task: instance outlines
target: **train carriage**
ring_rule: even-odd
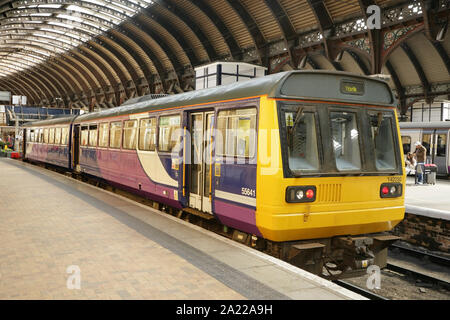
[[[71,169],[71,155],[72,151],[71,138],[71,124],[76,116],[59,118],[35,122],[24,125],[25,130],[24,135],[24,159],[46,163],[69,169]]]
[[[409,152],[414,152],[415,148],[414,145],[416,141],[420,141],[427,150],[426,163],[433,163],[437,165],[437,175],[449,176],[450,172],[449,142],[450,136],[450,121],[447,122],[401,122],[400,126],[403,149],[405,156]]]
[[[223,224],[256,239],[265,239],[272,252],[291,260],[304,249],[330,250],[334,247],[350,247],[353,256],[352,269],[375,263],[370,250],[380,251],[383,246],[374,249],[373,239],[365,241],[344,237],[381,232],[392,229],[404,216],[404,187],[405,179],[396,110],[396,102],[387,84],[377,79],[340,72],[290,71],[237,83],[139,102],[75,117],[72,128],[73,154],[70,167],[77,171],[98,177],[167,205],[213,215]],[[309,245],[301,247],[305,240]]]

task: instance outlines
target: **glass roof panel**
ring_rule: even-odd
[[[44,61],[53,55],[63,53],[85,42],[119,24],[134,15],[154,2],[150,0],[89,0],[79,1],[57,0],[20,0],[14,2],[13,8],[8,11],[0,21],[0,55],[3,61],[14,61],[8,69],[8,64],[2,63],[0,67],[0,78],[15,72],[24,70]]]

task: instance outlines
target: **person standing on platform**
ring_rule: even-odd
[[[421,143],[422,142],[418,141],[415,144],[416,149],[414,153],[415,156],[417,160],[416,173],[416,179],[415,183],[418,184],[423,184],[423,178],[424,166],[426,158],[426,154],[427,150]]]
[[[406,174],[409,175],[415,174],[415,170],[416,168],[417,162],[413,154],[414,153],[408,152],[407,155],[406,162],[405,160],[406,170]]]

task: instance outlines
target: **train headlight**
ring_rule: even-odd
[[[291,203],[296,203],[311,202],[315,201],[316,197],[316,187],[314,186],[291,186],[286,188],[286,202]]]
[[[391,198],[400,197],[402,194],[402,184],[398,183],[382,183],[380,187],[380,197],[383,198]]]
[[[390,189],[390,194],[394,195],[396,192],[397,188],[395,186],[391,186]]]

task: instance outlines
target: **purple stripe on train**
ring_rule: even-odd
[[[256,225],[255,210],[249,208],[234,204],[224,201],[218,200],[214,200],[215,213],[219,219],[222,224],[235,228],[239,230],[253,234],[261,237],[262,235]]]

